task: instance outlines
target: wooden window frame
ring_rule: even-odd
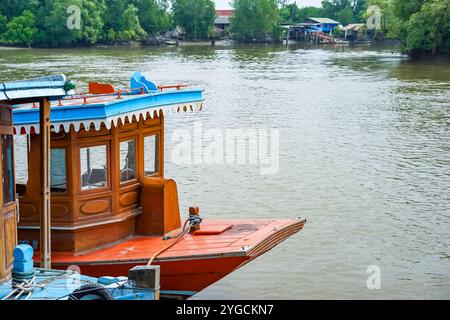
[[[12,134],[4,133],[0,133],[0,137],[4,135],[6,136],[10,136],[12,140],[11,145],[12,151],[11,168],[12,172],[11,172],[13,183],[13,198],[12,200],[8,202],[4,202],[4,194],[3,187],[5,187],[3,180],[5,178],[3,175],[3,161],[1,161],[1,165],[0,168],[2,171],[1,177],[2,177],[1,181],[0,181],[2,185],[2,195],[1,193],[2,199],[3,207],[8,207],[15,203],[16,199],[16,193],[15,172],[15,163],[14,142],[14,138]],[[3,152],[3,139],[0,139],[0,148]]]
[[[160,173],[161,167],[161,153],[160,149],[161,145],[161,131],[159,130],[154,130],[156,131],[151,131],[143,133],[142,135],[142,139],[143,161],[143,176],[144,178],[149,177],[158,177],[162,176],[161,171]],[[154,156],[156,156],[157,166],[157,171],[149,175],[145,175],[145,165],[146,161],[145,154],[145,138],[150,136],[155,136],[157,137],[156,141],[157,145],[156,146],[156,150],[157,154]]]
[[[69,184],[70,174],[69,165],[70,167],[68,148],[66,145],[58,145],[54,146],[50,146],[50,153],[52,149],[64,149],[65,151],[65,158],[66,184],[66,188],[65,192],[58,192],[52,191],[50,192],[52,197],[54,196],[61,197],[67,197],[69,194]],[[50,166],[51,164],[51,157],[50,159]],[[51,188],[51,181],[50,183],[50,190]],[[51,166],[50,168],[50,174],[51,172]]]
[[[107,192],[112,190],[111,173],[111,165],[112,167],[111,158],[111,141],[109,140],[100,142],[83,143],[78,145],[77,150],[78,171],[77,176],[78,174],[78,186],[77,186],[79,194],[82,195],[93,194],[103,192]],[[106,146],[106,152],[107,158],[106,156],[107,166],[107,186],[105,187],[91,189],[87,189],[83,190],[82,186],[81,159],[81,149],[91,147],[96,147],[98,146]]]
[[[121,188],[138,183],[139,179],[139,157],[138,159],[139,151],[139,137],[136,135],[131,135],[129,136],[124,136],[119,138],[118,143],[117,161],[119,170],[119,172],[117,172],[118,176],[119,184],[119,188]],[[134,179],[129,180],[125,181],[121,181],[121,171],[120,150],[120,146],[122,142],[130,141],[134,139],[135,145],[135,175]]]

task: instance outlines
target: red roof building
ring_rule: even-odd
[[[234,15],[234,10],[216,10],[216,14],[215,25],[216,29],[224,31],[222,30],[224,30],[229,27],[230,23],[230,17]]]
[[[234,10],[230,10],[232,9],[228,10],[216,10],[216,15],[219,17],[230,17],[234,14]]]

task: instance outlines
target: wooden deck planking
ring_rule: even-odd
[[[284,232],[280,234],[279,231],[283,229],[289,229],[298,221],[294,219],[284,219],[282,220],[241,220],[237,221],[229,220],[223,220],[228,223],[233,224],[233,228],[225,231],[221,234],[217,235],[187,235],[173,247],[160,255],[159,258],[179,258],[191,256],[217,255],[228,254],[239,252],[244,252],[242,248],[244,246],[248,248],[254,246],[277,233],[283,238]],[[53,253],[53,260],[56,263],[67,262],[88,262],[144,260],[148,259],[159,250],[167,246],[175,240],[163,240],[162,237],[145,237],[139,236],[127,240],[110,247],[98,250],[88,253],[76,256],[64,253]],[[208,225],[223,224],[222,220],[220,221],[214,220],[207,222]]]

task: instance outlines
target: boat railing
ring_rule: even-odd
[[[158,86],[159,91],[162,91],[166,89],[174,89],[181,90],[181,88],[184,88],[189,86],[184,84],[183,84],[180,84],[176,85],[172,85],[162,86]]]
[[[58,100],[58,106],[63,106],[63,101],[83,100],[83,105],[88,104],[88,98],[94,98],[112,96],[117,96],[116,100],[117,99],[122,99],[122,95],[133,94],[137,94],[141,95],[145,93],[145,87],[139,87],[141,88],[115,90],[115,92],[111,93],[98,94],[94,94],[87,92],[83,92],[73,96],[63,98]],[[189,86],[185,84],[178,84],[175,85],[158,86],[158,90],[161,92],[165,90],[172,89],[180,90]],[[33,103],[33,108],[38,108],[38,105],[35,103]]]

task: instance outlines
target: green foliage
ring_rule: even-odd
[[[126,9],[123,13],[119,26],[119,30],[117,36],[118,39],[123,40],[139,40],[146,36],[145,30],[141,27],[138,15],[138,10],[133,4],[129,4]]]
[[[82,34],[81,29],[69,29],[67,26],[67,20],[69,16],[67,12],[68,6],[66,0],[46,0],[38,12],[38,26],[39,30],[38,41],[39,42],[45,45],[56,46],[68,46],[82,39]],[[82,0],[72,0],[71,3],[81,8]]]
[[[172,0],[172,5],[173,19],[175,23],[184,29],[187,38],[190,39],[207,38],[209,28],[214,26],[214,21],[216,17],[215,8],[215,3],[211,0]]]
[[[38,30],[36,27],[36,18],[32,12],[26,9],[20,16],[15,17],[6,25],[7,29],[4,35],[4,39],[6,42],[13,43],[31,45],[36,37]]]
[[[355,20],[352,9],[349,7],[345,7],[345,8],[336,13],[335,16],[337,20],[338,21],[343,25],[347,25],[355,21]]]
[[[117,40],[117,34],[114,29],[113,30],[112,28],[108,30],[106,34],[106,41],[107,39],[110,43],[111,42],[115,40]]]
[[[0,14],[0,38],[1,36],[5,31],[6,33],[7,27],[7,21],[8,21],[7,17]]]
[[[339,27],[335,27],[332,32],[332,33],[334,37],[338,37],[342,36],[343,32],[341,28]]]
[[[313,17],[320,17],[324,16],[322,8],[314,7],[308,7],[298,8],[295,3],[287,5],[280,10],[280,18],[283,23],[301,23],[305,22],[308,18]]]
[[[361,22],[367,7],[368,0],[322,0],[323,16],[334,19],[344,24],[346,24],[342,21],[339,21],[339,17],[340,17],[346,20],[352,20],[348,23],[357,22]],[[351,10],[352,14],[350,19],[349,9]]]
[[[237,40],[244,41],[263,41],[267,35],[271,35],[276,38],[279,32],[277,25],[279,21],[279,14],[276,0],[234,0],[233,5],[235,13],[230,22],[230,31]]]
[[[171,21],[170,16],[168,12],[168,6],[169,8],[168,0],[134,0],[134,3],[138,10],[138,16],[143,29],[149,34],[156,34],[170,30],[171,25]]]
[[[102,17],[103,13],[106,9],[105,0],[83,0],[81,9],[81,30],[82,32],[81,37],[83,41],[89,44],[93,44],[97,43],[102,36],[104,21]]]
[[[413,13],[405,23],[406,25],[406,37],[405,45],[407,52],[414,56],[429,55],[446,54],[450,56],[450,1],[442,0],[430,0],[423,3],[419,11]]]
[[[382,30],[391,38],[397,38],[401,40],[403,51],[414,57],[445,55],[450,56],[450,0],[370,0],[368,4],[380,6],[382,14]]]
[[[122,16],[128,4],[128,0],[106,0],[106,10],[104,14],[104,30],[106,30],[106,35],[107,37],[111,35],[109,31],[113,30],[115,34],[119,29],[119,26],[122,22]],[[113,40],[116,38],[112,39]]]
[[[38,6],[40,1],[38,0],[1,0],[0,13],[0,15],[4,15],[5,16],[10,20],[15,17],[19,16],[24,12],[22,11],[28,10],[32,12],[34,12]]]
[[[369,0],[369,5],[375,5],[379,7],[382,15],[381,20],[381,31],[388,37],[386,38],[394,39],[398,38],[400,34],[400,20],[394,13],[394,4],[393,0]],[[369,12],[364,15],[365,21],[373,13]]]
[[[44,46],[57,46],[86,45],[94,44],[101,41],[130,40],[139,40],[150,34],[158,34],[170,30],[172,24],[169,9],[169,0],[42,0],[1,0],[0,13],[0,39],[5,42],[18,43],[23,43],[23,36],[9,31],[7,41],[3,34],[7,32],[6,21],[11,21],[16,17],[20,17],[25,10],[35,13],[35,18],[34,22],[38,32],[32,36],[32,43]],[[68,19],[73,22],[75,14],[79,19],[79,27],[68,27]],[[75,6],[80,9],[76,13],[70,8],[76,8],[70,6]],[[17,39],[12,39],[13,34],[17,34]]]

